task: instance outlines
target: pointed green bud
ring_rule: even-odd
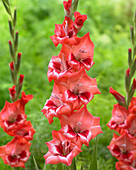
[[[8,3],[10,3],[6,0],[2,0],[4,6],[7,12],[10,16],[12,15],[11,12],[10,8]]]
[[[17,16],[17,11],[15,7],[14,13],[13,24],[14,28],[16,26]]]
[[[128,50],[128,62],[129,68],[131,68],[132,62],[132,49],[130,47]]]
[[[135,42],[134,29],[131,25],[130,30],[130,36],[132,44],[134,45]]]
[[[18,47],[18,40],[19,34],[17,30],[15,37],[15,51],[17,51]]]
[[[9,22],[9,27],[10,33],[13,38],[14,35],[12,25],[11,20],[7,21]]]
[[[136,58],[134,61],[130,72],[132,78],[134,76],[136,69]]]
[[[13,61],[9,64],[10,70],[12,81],[15,85],[16,84],[16,80],[15,76],[14,71],[15,70]]]
[[[10,54],[12,59],[14,60],[14,54],[12,45],[11,41],[8,41],[9,43]]]
[[[130,69],[127,69],[125,77],[125,86],[127,93],[129,91],[130,85]]]
[[[18,53],[17,59],[16,72],[18,74],[20,69],[21,57],[22,53]]]
[[[9,4],[9,0],[4,0],[7,4],[8,6]]]

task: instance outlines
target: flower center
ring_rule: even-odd
[[[79,122],[78,121],[76,128],[75,126],[74,131],[76,134],[81,132],[81,130],[80,125],[83,123]]]

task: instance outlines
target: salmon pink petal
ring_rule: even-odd
[[[130,165],[123,162],[117,162],[116,165],[116,169],[119,170],[135,170],[136,166],[135,168]]]
[[[30,152],[29,151],[31,143],[28,142],[22,138],[18,139],[16,138],[15,137],[12,141],[1,147],[0,148],[0,157],[3,159],[4,163],[10,165],[12,167],[22,167],[24,168],[25,166],[25,162],[29,159],[30,155]]]
[[[44,154],[45,164],[57,164],[61,163],[61,162],[58,155],[54,155],[49,152],[49,154],[48,152],[45,156]],[[49,155],[50,153],[50,157]]]
[[[93,59],[94,47],[94,45],[90,38],[89,33],[88,33],[83,36],[84,37],[79,38],[79,42],[78,45],[72,45],[72,52],[76,59],[79,60],[84,60],[88,58]]]

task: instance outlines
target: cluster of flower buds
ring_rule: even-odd
[[[115,104],[112,113],[112,117],[107,126],[111,129],[115,130],[119,135],[114,134],[111,142],[108,148],[112,154],[113,156],[117,158],[119,162],[116,163],[116,169],[119,170],[135,170],[136,168],[136,97],[133,97],[136,87],[136,79],[133,79],[134,74],[136,70],[136,58],[135,60],[136,52],[136,12],[135,10],[134,21],[134,27],[131,27],[131,39],[133,47],[133,55],[132,53],[132,49],[128,49],[128,67],[129,67],[126,72],[125,79],[126,98],[120,94],[115,90],[111,88],[110,87],[110,92],[115,98],[118,102],[118,104]]]
[[[95,138],[98,134],[102,133],[100,125],[100,117],[94,117],[87,109],[87,105],[93,98],[95,94],[101,94],[97,86],[96,79],[92,78],[87,75],[86,70],[88,71],[94,64],[93,59],[94,45],[90,38],[89,33],[80,38],[76,36],[78,32],[82,27],[87,17],[86,15],[82,15],[78,12],[75,12],[78,2],[77,0],[68,0],[63,2],[65,11],[65,18],[63,24],[55,24],[55,35],[51,36],[51,40],[52,40],[55,46],[62,43],[62,47],[58,56],[53,56],[49,64],[49,69],[47,74],[50,83],[54,79],[54,85],[52,93],[50,98],[46,102],[44,107],[42,110],[43,113],[48,120],[50,125],[53,121],[53,117],[58,117],[62,128],[58,131],[53,131],[52,134],[53,140],[46,143],[49,149],[46,155],[44,155],[46,165],[47,164],[56,164],[63,163],[70,166],[74,157],[78,155],[81,151],[82,144],[89,146],[90,140]],[[72,14],[74,14],[75,20],[72,20]]]
[[[25,167],[25,162],[29,159],[30,155],[29,149],[31,144],[29,141],[33,139],[33,134],[34,136],[35,131],[31,123],[31,122],[26,120],[27,116],[25,114],[25,104],[34,97],[32,96],[34,95],[26,95],[24,91],[22,94],[21,99],[19,99],[23,83],[24,77],[25,76],[21,74],[18,76],[20,68],[21,58],[21,53],[17,54],[18,44],[18,32],[15,33],[16,20],[17,12],[15,8],[14,13],[12,16],[9,0],[2,0],[2,1],[7,12],[10,16],[12,20],[9,20],[9,28],[12,39],[12,43],[11,41],[9,41],[9,45],[10,53],[12,61],[9,65],[10,67],[10,71],[13,84],[14,84],[9,90],[11,101],[11,103],[10,103],[6,101],[4,107],[0,113],[0,126],[8,135],[13,136],[14,136],[14,139],[5,145],[0,147],[0,157],[3,159],[4,163],[9,165],[13,167]]]

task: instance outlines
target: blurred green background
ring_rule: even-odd
[[[115,165],[116,159],[112,157],[107,148],[112,137],[112,133],[106,125],[110,119],[113,106],[116,102],[109,92],[109,88],[111,86],[125,96],[124,83],[124,73],[127,68],[127,50],[131,47],[130,38],[130,24],[133,24],[133,14],[136,7],[136,0],[79,0],[78,11],[82,14],[87,14],[88,18],[78,36],[80,37],[89,32],[95,46],[94,58],[95,64],[88,73],[89,76],[96,77],[99,88],[102,94],[100,95],[96,95],[92,101],[88,105],[88,110],[95,116],[100,117],[103,134],[99,135],[98,148],[98,170],[115,170]],[[22,52],[21,74],[25,74],[25,77],[23,89],[27,94],[33,94],[35,98],[26,105],[26,114],[36,130],[36,133],[32,142],[31,151],[37,161],[39,169],[43,169],[44,164],[44,160],[43,156],[48,150],[45,142],[50,141],[52,138],[51,134],[52,130],[59,130],[60,126],[57,117],[53,124],[49,125],[48,121],[43,115],[41,111],[45,102],[50,96],[54,82],[49,83],[47,77],[48,63],[52,56],[58,54],[61,48],[60,44],[56,49],[49,37],[54,34],[55,23],[60,24],[63,22],[64,16],[63,3],[62,5],[63,0],[11,0],[12,7],[16,6],[18,11],[18,21],[17,28],[19,31],[19,52]],[[8,88],[12,86],[9,69],[9,64],[11,60],[8,47],[8,41],[10,38],[8,27],[8,16],[0,0],[0,9],[1,13],[0,18],[0,110],[2,109],[6,100],[10,101],[9,96]],[[86,170],[90,160],[95,140],[90,141],[90,147],[83,146],[82,151],[76,159],[79,166],[82,162]],[[0,128],[0,146],[4,145],[12,139]],[[26,170],[35,170],[32,156],[26,164]],[[1,170],[5,169],[4,164],[0,158]],[[57,166],[47,165],[47,169],[54,169]]]

